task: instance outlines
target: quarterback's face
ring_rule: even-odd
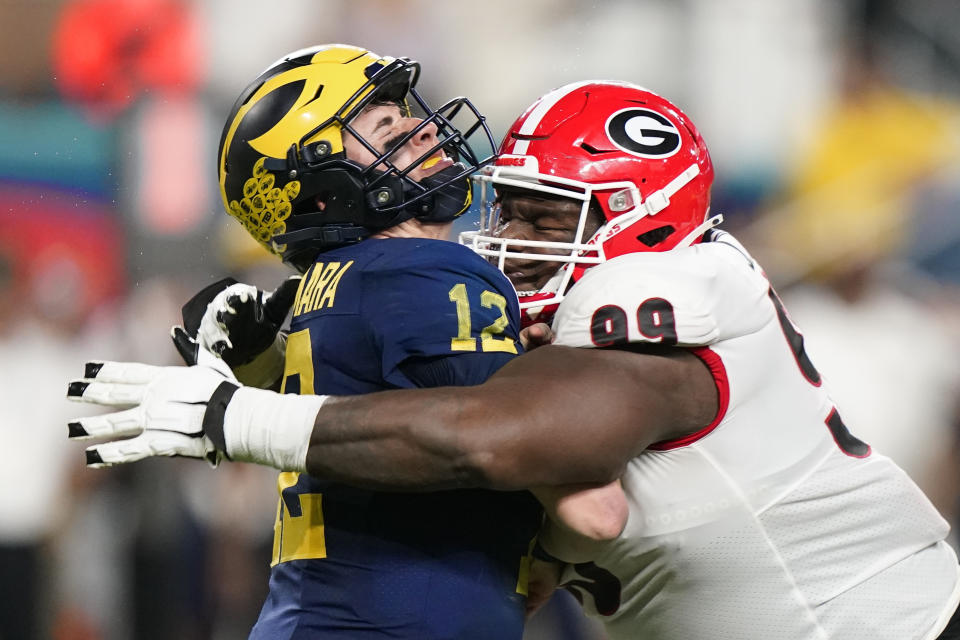
[[[409,141],[397,148],[401,139],[423,121],[419,118],[406,116],[398,104],[373,104],[364,109],[349,125],[381,154],[392,149],[396,149],[386,158],[401,171],[405,169],[437,143],[437,127],[432,123],[428,124],[415,134]],[[453,165],[453,160],[447,157],[442,151],[438,150],[408,174],[411,179],[418,181],[443,169]],[[348,131],[344,131],[343,143],[347,157],[364,166],[370,165],[377,157]]]
[[[500,238],[530,241],[565,242],[574,242],[582,210],[582,202],[564,198],[555,198],[504,191],[498,200],[500,219],[495,235]],[[518,291],[536,291],[543,287],[563,263],[554,261],[514,258],[505,260],[503,270]],[[569,250],[559,250],[537,247],[526,247],[521,250],[528,253],[559,255],[569,255]],[[583,238],[590,238],[601,224],[592,214],[585,223]]]

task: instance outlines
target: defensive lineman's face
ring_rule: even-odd
[[[500,192],[497,202],[499,209],[499,225],[495,234],[499,238],[529,241],[574,242],[582,210],[582,202],[566,198],[545,196],[536,192],[530,192],[506,190]],[[564,263],[544,260],[514,258],[505,260],[503,270],[518,291],[539,291]],[[590,238],[602,224],[602,215],[591,206],[582,238]],[[569,254],[568,250],[558,250],[536,247],[523,248],[524,253],[554,254],[558,255]]]
[[[400,105],[394,104],[375,103],[364,109],[350,124],[357,134],[382,153],[395,147],[402,138],[422,122],[420,118],[406,116]],[[387,159],[401,171],[409,167],[417,159],[437,143],[437,128],[435,124],[430,123],[419,131],[408,141],[389,155]],[[439,150],[407,174],[411,179],[418,182],[424,178],[453,165],[454,161]],[[370,165],[377,158],[361,142],[345,129],[343,137],[344,149],[348,158],[364,166]]]

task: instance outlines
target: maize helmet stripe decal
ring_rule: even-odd
[[[225,124],[218,157],[219,183],[224,206],[263,246],[299,270],[305,270],[322,250],[357,241],[414,217],[426,222],[449,222],[468,208],[471,201],[470,174],[495,159],[492,153],[483,158],[471,148],[471,135],[493,150],[496,146],[484,118],[466,97],[455,98],[435,110],[415,91],[420,69],[419,63],[405,58],[382,57],[361,48],[345,45],[328,45],[295,52],[273,64],[242,92]],[[378,121],[386,114],[390,136],[379,134],[364,115],[375,110]],[[435,155],[452,161],[432,172],[422,164]],[[451,121],[459,113],[457,125]]]

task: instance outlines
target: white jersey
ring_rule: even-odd
[[[893,462],[850,435],[803,349],[802,341],[758,265],[729,234],[714,231],[707,242],[674,252],[624,255],[590,269],[562,301],[554,321],[558,344],[590,348],[617,342],[663,342],[691,348],[712,370],[721,405],[715,423],[690,437],[653,446],[630,462],[622,480],[631,510],[625,530],[617,540],[584,548],[584,542],[554,538],[548,550],[570,561],[562,579],[591,615],[601,619],[611,640],[647,638],[662,640],[925,640],[937,637],[960,600],[958,564],[953,550],[943,542],[950,528],[922,493]]]

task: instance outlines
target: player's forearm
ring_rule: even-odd
[[[350,484],[382,489],[425,490],[456,488],[485,488],[503,490],[518,490],[538,486],[579,482],[603,482],[620,472],[615,462],[598,467],[592,466],[589,457],[553,461],[547,451],[549,447],[538,434],[554,430],[545,415],[535,424],[522,412],[491,400],[484,401],[482,387],[470,387],[381,393],[347,398],[331,398],[318,414],[306,459],[306,470],[312,475]]]
[[[467,444],[450,425],[465,425],[469,412],[456,389],[437,389],[422,392],[386,393],[349,397],[305,396],[284,395],[242,386],[225,400],[222,434],[211,433],[211,439],[234,460],[252,462],[288,471],[305,471],[316,477],[379,490],[433,490],[464,487],[487,487],[505,480],[488,476],[483,454]],[[523,488],[512,484],[501,488]]]
[[[110,406],[135,408],[70,423],[69,434],[76,438],[114,436],[120,439],[87,448],[88,464],[99,467],[130,462],[154,455],[178,455],[216,460],[223,454],[235,460],[254,462],[287,471],[308,471],[319,477],[362,486],[405,490],[471,487],[511,490],[582,483],[605,484],[619,477],[628,460],[652,442],[684,434],[710,421],[708,403],[682,409],[684,400],[697,394],[683,383],[701,373],[712,386],[708,370],[689,353],[685,362],[703,370],[698,372],[674,358],[652,359],[629,353],[595,353],[591,350],[546,346],[508,363],[486,382],[477,386],[391,391],[340,399],[308,395],[287,395],[238,385],[223,361],[200,349],[202,361],[190,368],[154,367],[137,363],[90,362],[82,379],[69,383],[68,398]],[[682,432],[675,429],[677,415],[687,415]]]
[[[570,413],[568,422],[558,423],[555,412],[540,410],[551,403],[551,397],[543,397],[544,405],[529,401],[531,392],[500,378],[475,387],[386,392],[346,398],[331,398],[318,414],[306,460],[307,471],[313,475],[357,485],[399,489],[476,488],[515,490],[538,486],[567,485],[578,483],[605,484],[620,476],[626,456],[619,452],[588,450],[587,441],[596,442],[582,427],[588,412]],[[568,396],[568,404],[580,402]]]
[[[387,392],[349,397],[292,396],[246,388],[240,388],[229,402],[224,421],[224,444],[229,457],[292,471],[306,471],[315,477],[378,490],[431,490],[455,488],[485,488],[512,490],[556,484],[603,483],[620,472],[616,462],[593,463],[588,455],[577,455],[574,448],[562,456],[551,448],[549,439],[556,426],[547,415],[538,415],[535,411],[509,410],[509,405],[490,401],[482,387]]]
[[[475,487],[509,490],[576,484],[606,485],[620,476],[627,462],[650,443],[663,439],[689,391],[682,382],[695,373],[675,358],[647,359],[647,365],[635,366],[644,356],[560,347],[544,347],[507,364],[484,384],[470,387],[390,391],[345,398],[330,398],[305,421],[297,413],[297,467],[287,470],[305,470],[316,477],[372,488],[407,490]],[[282,421],[270,418],[272,410],[266,406],[278,401],[278,412],[285,411],[287,399],[277,394],[246,404],[263,417],[246,422],[256,428],[282,428]],[[692,355],[684,361],[702,369],[708,386],[713,384],[707,372]],[[297,406],[309,406],[310,396],[301,396]],[[711,417],[705,414],[699,418],[705,425]],[[243,453],[241,458],[262,461]],[[233,448],[226,451],[236,458]]]
[[[318,414],[306,458],[306,470],[313,476],[371,488],[402,490],[429,490],[471,487],[488,487],[494,479],[488,477],[481,451],[477,451],[462,434],[469,429],[466,422],[476,422],[471,402],[460,397],[460,389],[433,389],[420,391],[389,392],[360,396],[330,398]]]

